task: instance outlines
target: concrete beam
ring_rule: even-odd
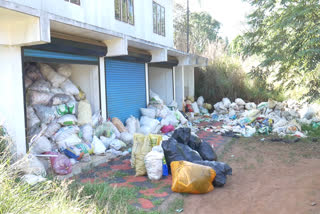
[[[107,45],[108,49],[107,57],[117,56],[128,55],[128,42],[127,38],[114,38],[116,39],[106,40],[102,41]]]
[[[164,62],[168,60],[168,53],[167,49],[163,48],[162,49],[158,49],[152,50],[150,51],[152,55],[152,59],[151,62]]]

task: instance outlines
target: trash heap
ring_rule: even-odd
[[[217,161],[217,155],[211,146],[197,137],[196,135],[191,133],[191,128],[177,128],[170,137],[164,140],[161,135],[152,135],[134,134],[134,144],[132,149],[131,162],[131,166],[136,170],[136,176],[141,176],[148,175],[149,179],[154,180],[158,180],[163,176],[165,176],[171,173],[173,178],[172,190],[176,192],[195,193],[205,193],[214,189],[212,185],[222,187],[226,183],[227,175],[232,175],[232,170],[227,164]],[[205,175],[210,172],[210,176]],[[192,167],[190,169],[189,167],[191,163]],[[182,165],[181,168],[177,166]]]
[[[208,103],[204,103],[204,99],[203,96],[198,97],[197,101],[195,103],[195,100],[193,96],[187,96],[184,103],[183,104],[183,111],[193,118],[193,116],[202,115],[209,115],[209,111],[212,109],[212,105]]]
[[[127,148],[132,144],[133,138],[133,134],[138,129],[139,121],[133,117],[127,120],[128,127],[124,127],[121,121],[115,117],[112,121],[103,121],[100,112],[92,113],[91,105],[86,99],[86,94],[70,80],[71,72],[71,67],[68,65],[51,65],[39,63],[27,63],[25,66],[25,79],[27,123],[27,134],[30,152],[20,162],[22,170],[26,175],[24,177],[28,183],[35,183],[42,180],[46,176],[48,169],[52,169],[56,174],[65,175],[72,172],[72,166],[79,161],[86,162],[91,160],[90,154],[103,155],[107,152],[117,155],[128,155]]]
[[[240,136],[249,137],[255,134],[265,134],[267,135],[272,133],[277,134],[280,136],[291,135],[299,137],[306,137],[302,132],[300,124],[308,124],[317,123],[320,121],[320,117],[317,115],[320,108],[316,105],[312,105],[305,103],[303,104],[293,100],[288,100],[283,102],[279,102],[272,100],[258,104],[258,105],[252,102],[247,103],[239,97],[233,103],[227,98],[223,98],[221,102],[216,103],[214,106],[214,111],[212,114],[212,119],[216,121],[223,121],[223,125],[220,127],[212,127],[213,131],[227,136]]]

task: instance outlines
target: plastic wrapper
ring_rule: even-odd
[[[123,124],[120,120],[119,118],[115,117],[113,119],[112,117],[112,122],[116,128],[117,128],[120,133],[123,132],[127,132],[127,130]]]
[[[78,95],[80,91],[79,90],[75,84],[73,84],[71,80],[68,79],[62,83],[60,87],[62,88],[60,89],[63,89],[66,94],[74,95]]]
[[[146,155],[144,161],[145,159],[145,164],[149,180],[158,180],[161,178],[163,171],[162,164],[162,160],[164,156],[163,152],[155,151],[153,150]]]
[[[39,118],[42,123],[48,124],[55,119],[55,113],[54,108],[42,105],[35,105],[33,106],[36,114]]]
[[[92,120],[92,112],[90,103],[87,100],[83,100],[79,102],[78,107],[78,124],[81,125],[87,124],[91,124]]]
[[[65,115],[61,117],[57,120],[58,123],[65,126],[75,125],[77,123],[77,119],[74,115],[68,114],[66,115]]]
[[[171,163],[172,181],[172,188],[171,188],[173,192],[186,193],[199,194],[208,193],[214,189],[212,183],[216,175],[215,171],[209,167],[200,165],[185,161],[175,161]]]
[[[43,76],[51,83],[53,87],[57,87],[61,86],[62,83],[66,81],[67,78],[56,72],[53,68],[46,64],[42,64],[41,62],[40,66],[40,70]]]

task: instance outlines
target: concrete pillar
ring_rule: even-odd
[[[13,148],[18,158],[26,153],[25,121],[24,100],[23,77],[21,54],[21,47],[17,46],[6,46],[0,45],[0,63],[1,67],[0,72],[0,97],[1,101],[0,106],[0,123],[4,125],[6,128],[13,141],[14,146]]]
[[[182,66],[178,66],[176,67],[175,68],[175,95],[176,101],[180,110],[182,110],[184,98],[184,67]]]

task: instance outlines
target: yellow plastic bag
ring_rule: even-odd
[[[142,176],[147,174],[146,168],[145,167],[144,158],[151,150],[150,140],[149,136],[146,136],[142,134],[134,134],[134,143],[132,148],[131,163],[131,167],[134,168],[135,168],[136,174],[136,176]]]
[[[204,166],[185,161],[175,161],[170,164],[171,168],[172,178],[172,191],[182,193],[190,193],[197,194],[208,193],[214,189],[212,183],[217,173],[211,168],[207,166]]]

